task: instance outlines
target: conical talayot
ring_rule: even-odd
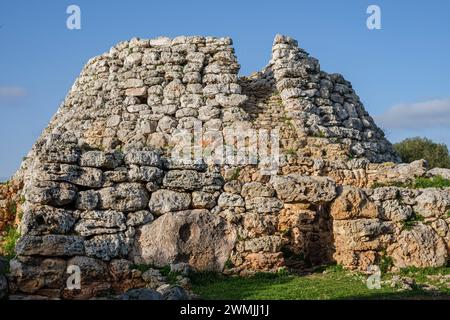
[[[307,54],[292,38],[277,35],[273,44],[271,61],[263,70],[246,77],[238,77],[239,67],[230,38],[196,37],[159,38],[148,40],[135,39],[117,44],[109,52],[89,60],[56,114],[33,147],[14,179],[24,197],[19,206],[22,213],[20,238],[10,267],[11,293],[66,298],[87,298],[111,292],[118,294],[133,288],[147,287],[158,288],[165,281],[157,269],[168,266],[177,271],[189,269],[240,274],[257,271],[274,271],[283,266],[296,269],[336,262],[348,268],[363,269],[378,263],[388,254],[395,267],[444,265],[448,259],[448,238],[425,223],[410,231],[402,228],[403,222],[425,207],[436,220],[445,215],[450,207],[450,194],[434,189],[432,196],[440,201],[431,204],[428,192],[378,186],[407,181],[427,174],[425,162],[403,164],[365,109],[349,82],[340,75],[321,72],[318,61]],[[66,280],[71,272],[80,269],[82,275],[80,288],[71,288]],[[133,268],[138,265],[153,266],[145,272]],[[424,241],[410,245],[413,237]]]

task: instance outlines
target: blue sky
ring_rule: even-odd
[[[407,136],[425,136],[450,145],[450,0],[410,1],[405,0],[387,1],[376,0],[254,1],[169,1],[48,0],[44,1],[1,0],[0,8],[0,177],[8,177],[15,171],[64,98],[73,82],[89,58],[102,53],[118,42],[134,37],[151,38],[159,36],[196,35],[232,36],[242,75],[262,68],[269,61],[272,41],[276,33],[287,34],[297,39],[300,46],[320,60],[323,71],[341,73],[351,82],[371,115],[375,117],[393,143]],[[66,26],[66,9],[71,3],[81,7],[82,30],[68,30]],[[366,26],[367,8],[371,3],[380,6],[382,15],[382,30],[368,30]]]

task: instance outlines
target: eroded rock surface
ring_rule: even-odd
[[[187,263],[199,271],[214,271],[221,272],[223,269],[235,244],[236,238],[236,232],[233,226],[223,219],[204,210],[193,210],[166,214],[152,223],[143,226],[139,229],[138,234],[134,248],[135,252],[134,260],[138,263],[144,263],[161,267],[172,264],[181,263]]]

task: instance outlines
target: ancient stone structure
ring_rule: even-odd
[[[271,61],[264,70],[246,77],[238,76],[239,67],[230,38],[194,37],[161,38],[149,40],[134,39],[118,44],[108,52],[89,61],[51,122],[36,143],[14,178],[24,185],[21,193],[24,197],[21,237],[16,246],[17,255],[10,263],[9,285],[11,293],[63,298],[87,298],[107,292],[121,293],[132,288],[159,288],[165,281],[157,269],[170,265],[175,270],[191,269],[244,274],[256,271],[274,271],[283,266],[296,269],[335,262],[361,271],[390,257],[394,267],[415,266],[441,266],[447,264],[450,245],[450,189],[413,190],[395,187],[379,187],[394,182],[407,182],[423,176],[443,173],[438,170],[428,172],[425,163],[402,164],[382,132],[367,113],[351,85],[342,76],[321,71],[318,61],[299,48],[297,42],[289,37],[277,36],[274,41]],[[203,150],[219,145],[226,132],[238,134],[244,131],[275,133],[278,153],[267,158],[257,157],[256,162],[218,162]],[[69,290],[66,286],[69,265],[81,268],[81,290]],[[272,141],[257,139],[240,145],[237,139],[227,144],[233,154],[245,147],[266,148]],[[189,155],[201,152],[191,161],[175,156],[186,150]],[[133,266],[144,264],[153,267],[143,273]],[[172,297],[174,292],[163,286],[167,297]],[[188,134],[200,130],[200,139]]]

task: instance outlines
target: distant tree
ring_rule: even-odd
[[[394,148],[400,156],[404,162],[408,163],[412,162],[416,160],[425,159],[429,163],[430,169],[438,167],[441,168],[450,168],[450,157],[448,149],[446,145],[433,142],[429,139],[425,138],[416,137],[406,139],[399,143],[394,144]]]

